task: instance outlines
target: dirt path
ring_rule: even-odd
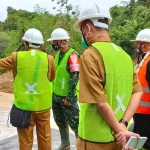
[[[14,96],[13,94],[9,93],[0,92],[0,140],[5,139],[14,135],[16,135],[16,128],[13,127],[9,124],[8,123],[9,127],[7,125],[8,115],[11,108],[12,102],[12,100]]]
[[[0,75],[0,92],[11,93],[13,92],[13,76],[12,72],[6,72],[8,73],[4,73]]]

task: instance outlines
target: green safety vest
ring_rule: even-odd
[[[71,77],[70,73],[67,72],[66,68],[68,61],[69,57],[74,50],[73,49],[69,49],[64,55],[60,63],[58,65],[60,52],[58,52],[55,58],[56,75],[55,81],[54,79],[53,91],[56,95],[63,96],[67,96],[69,91],[70,83],[70,77]]]
[[[105,73],[105,81],[104,90],[108,98],[108,102],[114,113],[118,121],[122,118],[128,104],[130,100],[132,93],[133,71],[133,64],[131,59],[129,55],[128,55],[119,47],[112,43],[102,42],[97,42],[92,45],[95,49],[99,51],[104,63]],[[95,104],[85,103],[81,103],[80,108],[79,126],[78,128],[79,136],[83,139],[94,142],[108,142],[113,141],[115,140],[112,134],[112,129],[102,117],[99,112]]]
[[[14,92],[15,96],[14,103],[17,107],[23,110],[34,111],[40,111],[48,109],[52,106],[52,83],[49,81],[48,76],[48,58],[47,54],[38,50],[29,50],[31,51],[18,52],[17,55],[17,75],[15,76],[14,85]]]

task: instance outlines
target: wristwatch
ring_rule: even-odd
[[[124,123],[126,127],[128,126],[128,122],[126,120],[122,119],[121,118],[119,122]]]

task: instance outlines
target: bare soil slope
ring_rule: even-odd
[[[8,73],[4,73],[0,75],[0,92],[11,93],[13,93],[13,76],[12,72],[6,72]]]

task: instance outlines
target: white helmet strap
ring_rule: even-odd
[[[98,18],[93,18],[88,20],[91,20],[93,22],[94,26],[108,29],[108,24],[104,23],[98,21]]]
[[[29,43],[29,47],[36,48],[40,48],[41,45],[36,45],[32,43]]]

